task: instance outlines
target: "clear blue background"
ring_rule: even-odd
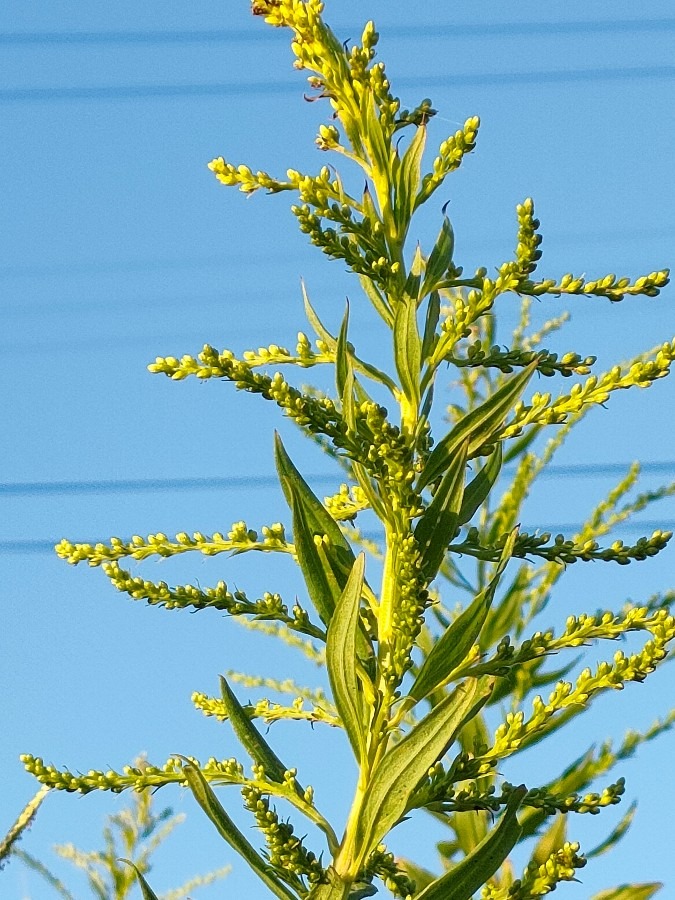
[[[60,0],[39,4],[8,1],[0,9],[1,203],[2,483],[256,476],[244,489],[97,492],[3,491],[0,521],[2,729],[0,741],[0,829],[8,825],[35,787],[16,758],[27,751],[74,770],[123,766],[142,750],[159,762],[175,752],[226,757],[239,753],[229,729],[193,711],[190,691],[217,692],[217,674],[231,668],[320,684],[320,670],[215,614],[168,613],[143,607],[114,592],[100,572],[68,567],[45,548],[62,537],[86,540],[160,531],[224,530],[244,516],[253,527],[287,518],[279,491],[269,486],[272,429],[279,426],[294,456],[310,473],[330,475],[330,463],[304,444],[273,407],[222,384],[173,383],[144,371],[156,355],[197,352],[205,341],[239,351],[273,342],[292,346],[303,321],[298,278],[304,277],[317,308],[335,326],[350,295],[354,338],[361,355],[381,358],[381,337],[354,280],[308,245],[289,212],[289,196],[246,198],[217,184],[205,164],[216,155],[281,174],[290,166],[314,172],[324,162],[312,142],[328,107],[303,102],[304,78],[292,70],[287,34],[250,17],[247,4],[128,2],[92,5]],[[445,199],[455,226],[458,264],[494,267],[513,253],[516,202],[533,195],[545,238],[541,274],[641,274],[674,262],[675,254],[674,18],[667,0],[634,3],[588,0],[413,4],[332,0],[326,17],[341,37],[358,41],[364,19],[375,18],[394,89],[410,107],[429,95],[440,113],[429,128],[432,148],[474,113],[483,121],[477,150],[448,182],[421,223],[419,236],[429,247]],[[560,887],[561,896],[584,898],[603,887],[634,879],[675,881],[672,857],[672,733],[619,768],[640,803],[636,825],[618,852],[581,871],[582,884]],[[674,472],[672,383],[665,381],[640,394],[613,396],[606,411],[596,410],[557,461],[564,464],[663,462]],[[674,335],[673,288],[655,300],[542,300],[538,321],[571,308],[574,322],[550,347],[597,354],[605,367]],[[673,703],[672,673],[664,668],[645,684],[601,700],[594,716],[559,743],[503,766],[506,778],[545,779],[595,740],[649,724]],[[187,794],[168,790],[157,797],[189,815],[189,824],[158,859],[152,884],[164,891],[198,870],[234,862],[231,878],[197,896],[264,897],[264,892],[206,825]],[[576,566],[568,572],[550,608],[550,620],[646,597],[672,584],[672,553],[633,567]],[[347,807],[352,766],[337,734],[285,723],[272,729],[281,756],[317,789],[317,802],[339,821]],[[212,584],[221,578],[248,591],[279,590],[288,601],[303,589],[287,561],[270,557],[204,560],[191,555],[138,568],[147,579]],[[22,846],[45,859],[57,839],[96,849],[102,816],[122,806],[125,799],[51,796]],[[578,523],[617,478],[547,478],[528,508],[528,526]],[[49,889],[15,862],[0,874],[2,898],[48,898]],[[392,846],[436,865],[429,837],[439,832],[420,819],[402,826]],[[591,849],[626,807],[570,823],[570,833]],[[646,534],[655,518],[673,523],[675,504],[666,500],[647,514]],[[502,298],[503,340],[514,320],[515,301]],[[88,895],[64,864],[54,863],[77,897]],[[666,481],[668,472],[643,478],[645,489]],[[618,536],[635,541],[639,532],[625,528]],[[238,810],[240,798],[232,791],[228,808]]]

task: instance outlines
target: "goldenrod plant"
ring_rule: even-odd
[[[675,340],[595,375],[595,357],[547,351],[543,342],[565,322],[555,318],[536,333],[529,324],[532,299],[575,293],[607,304],[638,296],[655,297],[669,280],[665,269],[638,277],[538,277],[541,236],[531,199],[516,207],[516,253],[490,276],[487,267],[465,273],[454,256],[453,228],[444,208],[434,246],[415,246],[410,230],[417,211],[428,201],[441,205],[447,178],[474,148],[480,123],[476,116],[443,142],[429,166],[426,153],[429,123],[435,113],[429,100],[403,110],[375,53],[378,33],[369,21],[357,46],[346,45],[325,24],[320,0],[253,0],[252,14],[291,32],[295,68],[307,71],[313,98],[326,100],[331,114],[315,140],[320,150],[353,164],[366,188],[351,194],[331,165],[311,176],[292,169],[280,177],[217,158],[209,165],[218,180],[243,192],[290,193],[298,198],[291,211],[314,246],[358,276],[362,292],[390,345],[393,363],[389,372],[360,356],[346,308],[339,325],[322,322],[305,290],[304,303],[313,339],[302,332],[293,351],[274,345],[240,354],[207,346],[196,356],[160,357],[148,368],[173,379],[219,379],[274,403],[305,435],[328,451],[337,467],[335,494],[319,499],[276,435],[276,466],[292,522],[254,529],[241,520],[223,533],[136,536],[93,545],[63,540],[55,550],[66,562],[100,567],[116,588],[137,600],[171,609],[219,609],[325,661],[330,695],[258,674],[221,677],[218,696],[194,695],[196,708],[231,724],[252,767],[239,760],[172,756],[165,764],[75,775],[27,755],[22,760],[42,784],[71,792],[146,790],[173,784],[187,786],[222,838],[243,857],[260,881],[257,897],[357,900],[382,892],[417,900],[530,900],[576,878],[587,861],[567,824],[578,815],[595,814],[620,802],[625,782],[604,780],[610,769],[674,722],[668,712],[645,733],[629,732],[619,745],[595,745],[545,784],[511,784],[508,780],[510,758],[548,737],[561,753],[560,729],[585,712],[605,693],[645,679],[667,658],[675,635],[670,593],[588,614],[574,610],[558,633],[540,623],[558,580],[573,563],[625,565],[660,554],[672,534],[658,530],[630,545],[607,537],[616,526],[674,488],[635,494],[639,466],[632,467],[574,535],[551,535],[523,526],[523,501],[572,428],[617,391],[648,387],[668,374],[675,354]],[[289,605],[276,591],[254,598],[221,582],[211,588],[150,582],[124,568],[124,561],[189,553],[210,554],[285,554],[298,564],[307,594]],[[281,718],[342,728],[358,769],[346,822],[330,821],[317,794],[290,760],[280,760],[266,726]],[[386,844],[399,822],[426,811],[447,827],[440,875],[390,853]],[[508,348],[497,344],[496,320],[505,294],[522,298],[522,317]],[[332,367],[335,388],[325,393],[288,382],[281,368]],[[265,849],[233,822],[220,785],[238,785]],[[593,668],[579,665],[587,649],[633,633],[634,652],[615,651]],[[659,884],[612,887],[595,900],[649,898]],[[241,703],[236,684],[293,696],[294,701]],[[605,830],[590,857],[613,847],[630,824],[632,808],[608,837]],[[453,382],[445,426],[437,408],[448,372]],[[379,523],[380,539],[360,529],[359,519]],[[537,391],[544,379],[572,386]],[[529,861],[517,877],[512,853]],[[145,898],[155,896],[146,879],[140,878]]]
[[[13,824],[0,842],[0,868],[7,862],[12,854],[16,852],[18,843],[22,838],[27,830],[32,826],[38,811],[48,794],[50,789],[43,785],[26,804]]]
[[[87,877],[88,895],[95,900],[125,900],[132,895],[138,879],[150,871],[152,857],[175,829],[185,821],[185,814],[174,815],[169,807],[156,811],[152,793],[146,791],[134,793],[128,806],[107,818],[102,835],[103,849],[84,851],[71,844],[57,844],[53,849],[58,856],[67,861]],[[66,900],[75,900],[83,895],[79,889],[69,888],[53,871],[47,863],[18,845],[18,841],[32,823],[40,806],[51,790],[44,785],[29,802],[0,845],[0,865],[13,860],[24,865],[36,875],[42,887],[37,896],[42,897],[44,885],[51,889],[50,895]],[[160,900],[181,900],[190,896],[193,891],[205,887],[226,876],[232,867],[227,866],[206,874],[195,876],[183,884],[160,895]],[[141,758],[134,763],[141,771],[146,764],[145,760]]]

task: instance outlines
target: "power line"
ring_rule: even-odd
[[[156,259],[152,258],[125,260],[79,262],[75,261],[40,264],[27,264],[4,265],[0,271],[0,279],[55,277],[67,275],[72,277],[124,272],[141,272],[170,269],[222,268],[240,260],[240,255],[219,252],[218,256]],[[586,246],[590,243],[629,241],[633,244],[642,241],[648,243],[662,239],[671,239],[675,233],[675,223],[661,227],[629,228],[606,228],[581,232],[560,232],[550,239],[551,246]],[[494,247],[502,247],[504,242],[502,238],[483,234],[475,240],[470,234],[459,237],[474,249],[480,249],[486,252]],[[285,265],[297,265],[285,252],[272,250],[264,255],[246,257],[252,262],[263,261],[273,263],[276,271]],[[164,297],[153,298],[151,302],[166,302]],[[75,305],[60,303],[59,310]],[[183,297],[169,302],[185,302]],[[94,304],[87,301],[87,308],[91,309]],[[14,302],[7,294],[7,303]],[[84,305],[84,301],[78,301],[78,305]],[[6,298],[0,297],[0,304]]]
[[[0,540],[0,553],[13,554],[36,554],[53,553],[56,545],[60,539],[32,539],[27,540]],[[612,532],[629,533],[638,533],[645,536],[656,530],[675,530],[675,520],[644,520],[618,524]],[[556,534],[560,533],[571,534],[580,528],[580,523],[559,523],[561,524],[534,525],[524,524],[525,529],[530,533],[534,532]],[[363,531],[362,536],[368,540],[381,540],[384,532],[373,531]],[[106,543],[108,538],[101,541],[91,540],[87,542],[94,545],[98,543]]]
[[[178,478],[116,479],[25,482],[12,482],[0,483],[0,494],[8,496],[26,496],[39,495],[46,496],[76,494],[120,494],[138,492],[185,491],[220,489],[230,490],[267,488],[278,485],[278,478],[274,475],[253,474],[255,475]],[[631,465],[627,463],[578,464],[547,466],[539,477],[564,478],[623,476]],[[641,464],[641,474],[670,474],[675,472],[675,460],[648,462]],[[313,484],[332,485],[339,481],[339,476],[322,473],[305,476]],[[514,470],[507,468],[504,473],[512,474]]]
[[[252,475],[248,476],[177,478],[128,479],[110,480],[0,483],[0,494],[14,496],[81,494],[112,494],[142,492],[180,491],[222,489],[229,490],[267,488],[278,484],[278,477],[271,475]],[[336,478],[326,475],[306,476],[316,484],[333,484]]]
[[[428,37],[461,38],[474,37],[512,37],[566,35],[586,35],[602,33],[625,33],[632,34],[675,30],[675,18],[653,18],[649,19],[584,20],[561,22],[530,22],[474,23],[406,26],[386,25],[386,38],[395,40]],[[115,30],[101,31],[41,32],[0,32],[0,46],[49,46],[119,44],[169,44],[234,42],[261,43],[277,40],[277,35],[270,29],[250,29],[153,30],[131,31]],[[339,26],[341,31],[362,30],[360,25]]]
[[[287,95],[302,90],[302,85],[295,82],[282,80],[273,82],[129,85],[28,88],[15,88],[0,90],[0,103],[96,101],[152,99],[167,100],[187,97]],[[410,76],[397,79],[397,85],[404,89],[423,88],[427,90],[442,87],[491,87],[506,88],[527,85],[553,85],[560,84],[655,79],[672,80],[675,76],[675,66],[658,66],[610,67],[599,68],[492,73],[460,73],[444,76]]]
[[[300,87],[291,81],[280,82],[191,84],[172,84],[82,87],[28,88],[20,88],[0,90],[0,103],[17,102],[66,101],[91,100],[96,101],[150,99],[172,99],[180,97],[197,97],[251,95],[288,94]]]

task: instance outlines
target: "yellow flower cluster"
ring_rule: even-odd
[[[99,543],[94,545],[85,543],[73,543],[65,539],[55,546],[55,551],[59,557],[74,565],[84,561],[93,567],[126,557],[142,560],[152,556],[168,557],[191,551],[196,551],[208,556],[226,552],[244,552],[252,550],[294,553],[294,546],[286,541],[283,525],[262,526],[262,539],[242,521],[234,524],[226,537],[218,531],[209,537],[199,532],[190,535],[182,531],[171,540],[163,533],[151,534],[144,538],[136,534],[128,543],[117,537],[111,538],[109,544]]]
[[[466,120],[462,128],[456,132],[441,144],[438,155],[434,160],[432,166],[433,171],[423,178],[420,192],[416,201],[416,207],[424,202],[441,186],[448,174],[457,169],[460,165],[464,157],[474,149],[480,124],[479,116],[473,116]]]
[[[592,375],[582,383],[575,384],[569,394],[560,396],[553,401],[549,393],[535,393],[527,405],[521,401],[515,406],[513,417],[501,433],[501,440],[520,434],[523,428],[530,425],[565,423],[568,416],[576,414],[586,405],[600,405],[608,400],[612,392],[637,387],[643,388],[648,387],[655,381],[668,375],[675,357],[675,340],[662,345],[656,352],[653,358],[637,362],[627,367],[616,366],[601,376]]]
[[[575,872],[586,865],[585,856],[579,855],[580,845],[576,842],[565,842],[561,848],[555,851],[540,865],[531,862],[521,878],[504,888],[488,885],[483,888],[480,896],[482,900],[527,900],[546,895],[553,891],[559,883],[567,881],[576,881]]]
[[[258,701],[245,708],[251,719],[261,719],[267,724],[282,720],[306,721],[312,723],[321,723],[340,728],[341,722],[337,716],[320,706],[313,706],[309,709],[304,708],[305,701],[303,697],[297,697],[290,706],[285,706],[265,698]],[[194,692],[191,699],[196,708],[208,717],[215,717],[222,721],[228,717],[222,699],[212,697],[200,692]]]

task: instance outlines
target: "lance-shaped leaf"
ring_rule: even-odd
[[[368,881],[358,881],[353,883],[348,896],[348,900],[365,900],[365,898],[372,897],[378,893],[377,887]]]
[[[304,575],[310,597],[325,625],[329,622],[336,602],[346,582],[356,557],[337,523],[312,491],[290,459],[278,434],[275,437],[275,457],[278,475],[283,492],[293,513],[294,538],[299,563]],[[329,545],[323,545],[321,554],[315,540],[315,535],[327,536]]]
[[[352,471],[371,508],[381,521],[385,519],[387,514],[384,506],[377,492],[377,489],[365,467],[360,463],[355,460],[352,463]]]
[[[437,705],[397,744],[388,751],[377,767],[366,790],[361,817],[357,825],[357,840],[360,847],[370,853],[405,813],[416,788],[428,771],[445,753],[454,741],[463,724],[486,703],[492,688],[491,679],[467,679]]]
[[[417,306],[414,298],[405,295],[396,305],[393,337],[394,345],[395,364],[404,394],[416,411],[419,406],[420,392],[420,374],[422,354],[421,353],[422,345],[417,323]]]
[[[424,269],[424,261],[419,244],[415,252],[404,287],[404,293],[411,297],[418,298],[421,280]]]
[[[293,518],[294,541],[298,563],[302,572],[310,598],[320,617],[326,626],[330,623],[340,591],[334,572],[328,561],[325,553],[321,554],[315,540],[315,532],[310,527],[304,506],[295,489],[291,488],[291,503]]]
[[[497,870],[508,856],[520,839],[521,829],[517,817],[517,812],[527,791],[526,787],[522,785],[513,790],[498,824],[475,849],[456,866],[417,895],[415,900],[470,900]]]
[[[445,682],[451,674],[462,662],[480,634],[504,570],[512,554],[518,531],[514,529],[505,544],[493,578],[485,589],[477,595],[472,602],[445,631],[435,643],[419,671],[408,696],[416,702],[421,700]]]
[[[427,423],[432,408],[434,396],[434,385],[432,384],[426,389],[420,410],[420,428]]]
[[[633,802],[612,832],[598,845],[584,855],[587,860],[604,854],[613,849],[623,838],[631,826],[637,809],[637,802]]]
[[[377,288],[372,279],[365,275],[359,275],[359,279],[364,292],[372,304],[375,309],[390,328],[393,322],[393,316],[391,310],[384,297]],[[372,205],[372,200],[368,191],[363,196],[368,198]],[[375,214],[375,220],[379,221],[379,217]]]
[[[426,271],[420,294],[420,300],[434,290],[442,280],[451,264],[454,250],[454,236],[452,226],[448,217],[444,215],[443,223],[435,244],[427,262]]]
[[[355,555],[337,523],[312,491],[290,459],[278,434],[275,437],[275,454],[277,469],[284,494],[292,509],[294,536],[297,558],[304,577],[310,598],[325,625],[329,624],[336,604],[346,584],[355,562]],[[362,659],[372,656],[372,647],[363,628],[359,622],[358,649]],[[367,495],[371,501],[379,505],[379,500],[373,490]],[[328,542],[317,543],[316,535],[328,537]],[[364,469],[362,475],[364,479],[368,477]]]
[[[333,546],[341,548],[350,558],[347,570],[347,575],[354,561],[354,556],[350,546],[337,523],[311,489],[291,460],[286,451],[279,434],[275,432],[275,459],[277,471],[281,486],[288,505],[292,507],[294,493],[302,503],[308,525],[313,532],[326,535]]]
[[[266,777],[270,780],[280,783],[284,783],[284,775],[287,769],[268,744],[240,703],[224,677],[220,675],[220,682],[223,704],[229,720],[237,737],[248,754],[255,763],[264,767]],[[296,785],[299,795],[304,793],[300,786]]]
[[[427,581],[433,580],[438,572],[449,543],[455,535],[459,522],[459,515],[462,505],[468,444],[466,440],[457,450],[435,493],[432,501],[418,522],[414,532],[420,553],[422,570]]]
[[[336,361],[335,365],[336,373],[336,384],[338,396],[341,398],[344,392],[348,376],[349,363],[348,356],[348,336],[349,314],[349,303],[347,300],[345,311],[337,341],[336,348]]]
[[[336,345],[336,382],[337,392],[341,402],[343,417],[350,431],[354,431],[356,426],[354,399],[354,371],[352,357],[348,341],[349,305],[348,302]]]
[[[396,175],[394,213],[397,232],[399,239],[403,239],[406,235],[414,208],[420,182],[422,158],[426,140],[426,126],[420,125],[417,129],[402,159]]]
[[[429,457],[417,485],[419,491],[442,474],[451,462],[460,444],[467,440],[469,457],[482,447],[497,431],[525,388],[536,368],[538,362],[535,358],[532,363],[510,379],[484,403],[465,416],[436,446]]]
[[[302,290],[306,315],[317,335],[330,352],[336,353],[337,347],[337,340],[322,323],[318,315],[312,306],[303,283]],[[387,374],[375,366],[359,358],[350,346],[353,368],[357,371],[367,375],[374,380],[386,386],[394,395],[397,390],[395,383]],[[370,280],[363,276],[363,280],[375,291]],[[388,321],[390,324],[391,316]]]
[[[160,900],[151,888],[147,881],[136,865],[128,859],[120,858],[119,861],[128,865],[134,869],[137,880],[141,889],[143,900]]]
[[[317,336],[328,346],[329,350],[334,351],[336,343],[335,337],[326,329],[312,305],[303,280],[301,283],[305,313]]]
[[[362,133],[365,137],[371,162],[371,173],[372,181],[386,226],[386,218],[390,213],[389,208],[391,203],[389,178],[391,157],[390,143],[384,132],[372,92],[367,90],[362,92],[361,103],[361,111]]]
[[[391,156],[389,142],[386,136],[372,91],[364,91],[361,100],[361,110],[363,129],[363,133],[367,138],[369,152],[373,166],[383,174],[389,172]],[[373,180],[377,188],[377,180],[373,172]]]
[[[365,556],[362,552],[357,558],[344,590],[336,605],[334,614],[328,629],[326,652],[327,671],[336,706],[359,764],[365,759],[366,751],[366,710],[363,694],[357,673],[358,663],[357,649],[360,603],[363,588],[365,561]]]
[[[503,459],[502,443],[499,442],[483,467],[473,480],[466,486],[459,515],[458,524],[462,525],[471,520],[476,512],[488,496],[500,473]]]
[[[431,356],[435,346],[437,334],[436,331],[440,317],[440,294],[436,291],[432,291],[428,301],[422,347],[422,359],[425,360]]]
[[[297,900],[297,895],[284,886],[272,869],[238,829],[221,804],[200,770],[187,761],[182,771],[196,800],[224,839],[248,864],[274,895],[282,900]]]
[[[649,900],[663,887],[663,883],[645,883],[641,884],[626,884],[609,889],[593,895],[592,900]]]
[[[538,866],[544,866],[550,857],[558,851],[564,844],[567,839],[567,828],[568,816],[560,813],[553,817],[552,823],[540,836],[532,852],[530,859],[530,864]],[[523,840],[525,835],[525,828],[523,827],[523,832],[520,839]],[[521,827],[523,823],[521,820]]]

